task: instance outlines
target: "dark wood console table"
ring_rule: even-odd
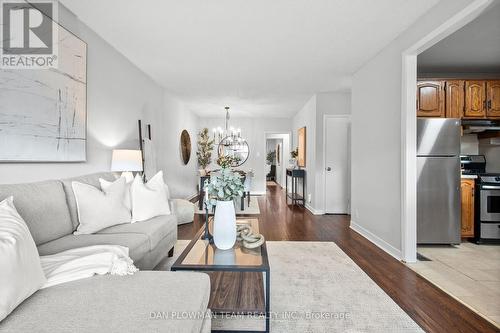
[[[290,198],[292,202],[292,205],[296,205],[299,201],[305,206],[305,170],[301,169],[286,169],[286,199],[288,204],[288,198]],[[298,186],[298,180],[302,178],[302,195],[298,194],[297,190]],[[291,193],[288,192],[288,180],[289,176],[291,179]]]

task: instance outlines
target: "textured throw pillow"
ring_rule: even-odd
[[[145,184],[143,182],[139,175],[136,176],[131,186],[132,210],[132,223],[149,219],[161,215],[169,215],[171,214],[163,179],[163,173],[161,170]]]
[[[42,269],[38,252],[34,241],[25,222],[18,213],[13,203],[13,198],[12,196],[0,202],[0,322],[19,305],[23,301],[42,287],[45,283],[46,279]]]
[[[111,184],[107,189],[103,191],[93,186],[74,181],[72,185],[76,200],[79,224],[74,235],[91,234],[108,227],[119,224],[127,223],[131,223],[131,217],[130,210],[124,204],[124,199],[127,186],[124,178],[121,178]]]
[[[126,187],[124,195],[123,202],[125,206],[130,212],[132,209],[132,205],[130,193],[130,189],[132,182],[126,182]],[[108,181],[104,179],[100,178],[99,179],[101,190],[105,192],[109,189],[111,185],[117,182],[120,182],[122,178],[127,179],[123,177],[119,178],[113,182]]]

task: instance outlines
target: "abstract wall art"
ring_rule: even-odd
[[[58,58],[58,67],[49,69],[26,69],[0,70],[0,161],[5,162],[81,162],[86,160],[86,123],[87,119],[86,102],[87,79],[86,72],[87,44],[67,30],[59,25],[58,30],[59,53]]]

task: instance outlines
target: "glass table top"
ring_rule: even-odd
[[[213,266],[261,266],[267,263],[267,253],[264,245],[255,249],[247,249],[241,246],[238,240],[233,248],[228,250],[218,250],[214,244],[209,244],[208,241],[201,239],[204,234],[204,226],[197,235],[195,239],[190,243],[185,251],[188,251],[181,260],[180,265]],[[250,225],[254,234],[259,232],[258,219],[249,219],[237,218],[237,224],[246,224]],[[211,217],[209,224],[210,231],[212,232],[212,219]]]

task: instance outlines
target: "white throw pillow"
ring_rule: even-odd
[[[171,214],[163,179],[163,173],[161,170],[145,184],[143,182],[141,177],[137,174],[131,186],[132,210],[132,223],[146,220],[161,215],[169,215]]]
[[[132,182],[126,182],[126,187],[124,195],[123,202],[125,206],[130,212],[132,209],[132,205],[130,193],[130,190]],[[121,181],[121,179],[127,179],[123,177],[119,178],[113,182],[108,181],[101,178],[99,178],[100,186],[101,186],[101,190],[105,192],[109,189],[111,185],[117,182]]]
[[[25,222],[18,213],[13,203],[13,198],[12,196],[0,202],[0,322],[19,305],[23,301],[42,287],[45,283],[46,279],[42,269],[38,252],[34,241]]]
[[[74,181],[72,185],[76,200],[79,224],[76,231],[74,233],[75,235],[90,234],[114,225],[127,223],[131,223],[131,217],[130,210],[124,204],[124,199],[126,188],[125,178],[120,178],[109,186],[104,192],[93,186]]]

